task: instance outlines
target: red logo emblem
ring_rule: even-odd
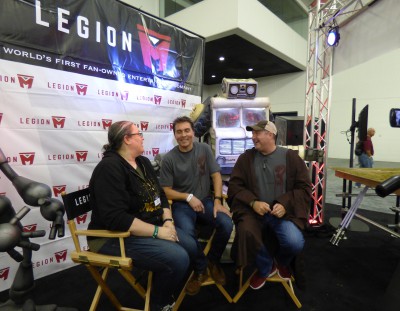
[[[21,88],[23,88],[27,87],[29,90],[32,87],[33,83],[34,77],[32,76],[17,74],[19,83]]]
[[[159,154],[159,148],[152,148],[152,155],[155,156]]]
[[[87,214],[83,214],[83,215],[78,216],[76,219],[77,224],[82,224],[86,223],[87,218]]]
[[[147,121],[140,121],[140,126],[142,131],[147,131],[148,129],[149,122]]]
[[[87,92],[88,87],[89,86],[85,84],[75,83],[77,92],[78,95],[82,95],[85,96]]]
[[[57,262],[58,263],[66,261],[67,254],[67,250],[62,250],[64,251],[57,252],[53,255],[55,255],[55,258]]]
[[[111,125],[112,124],[112,120],[110,119],[102,119],[102,121],[103,129],[107,130]]]
[[[173,131],[173,123],[170,123],[170,130]]]
[[[52,116],[52,120],[54,128],[64,128],[65,122],[65,117],[57,116]]]
[[[23,232],[32,232],[36,231],[37,227],[37,224],[30,224],[32,225],[27,225],[23,226]]]
[[[154,102],[156,105],[160,105],[161,104],[162,96],[156,95],[154,95]]]
[[[0,113],[0,125],[2,120],[3,114],[4,113]]]
[[[53,192],[55,197],[61,196],[60,195],[64,192],[66,192],[66,185],[60,185],[58,186],[53,186]]]
[[[10,268],[8,266],[7,268],[1,269],[0,270],[0,279],[7,280],[8,278]]]
[[[184,108],[186,107],[186,100],[183,99],[181,100],[182,108]]]
[[[149,29],[145,29],[141,24],[137,24],[137,26],[142,53],[143,61],[145,66],[152,69],[152,60],[157,61],[158,63],[158,68],[157,70],[162,72],[166,70],[168,54],[171,40],[170,36],[163,35]]]
[[[26,152],[24,153],[19,153],[22,165],[32,165],[34,161],[35,153],[36,152]]]
[[[75,151],[78,163],[79,162],[85,162],[87,158],[88,152],[89,151]]]

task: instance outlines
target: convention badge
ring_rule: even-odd
[[[154,201],[154,206],[159,206],[161,203],[161,201],[159,197],[156,197]]]

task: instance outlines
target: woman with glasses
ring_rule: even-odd
[[[94,170],[89,184],[92,208],[92,214],[89,229],[103,229],[115,231],[130,231],[131,236],[125,240],[126,255],[133,259],[135,266],[141,269],[153,271],[153,281],[151,299],[151,311],[172,310],[173,300],[172,296],[188,272],[190,260],[197,254],[197,247],[193,240],[179,229],[175,228],[168,202],[164,192],[160,186],[155,172],[149,160],[143,156],[143,134],[138,129],[135,124],[129,121],[120,121],[112,124],[108,132],[108,143],[103,146],[103,157]],[[88,242],[90,249],[97,252],[112,255],[119,255],[119,243],[117,239],[91,238]]]

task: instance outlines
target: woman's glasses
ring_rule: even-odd
[[[143,137],[143,132],[139,131],[138,133],[130,133],[125,135],[130,136],[139,135],[141,137]]]

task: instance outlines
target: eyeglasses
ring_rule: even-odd
[[[130,133],[125,135],[130,136],[139,135],[141,137],[143,137],[143,132],[139,131],[138,133]]]

